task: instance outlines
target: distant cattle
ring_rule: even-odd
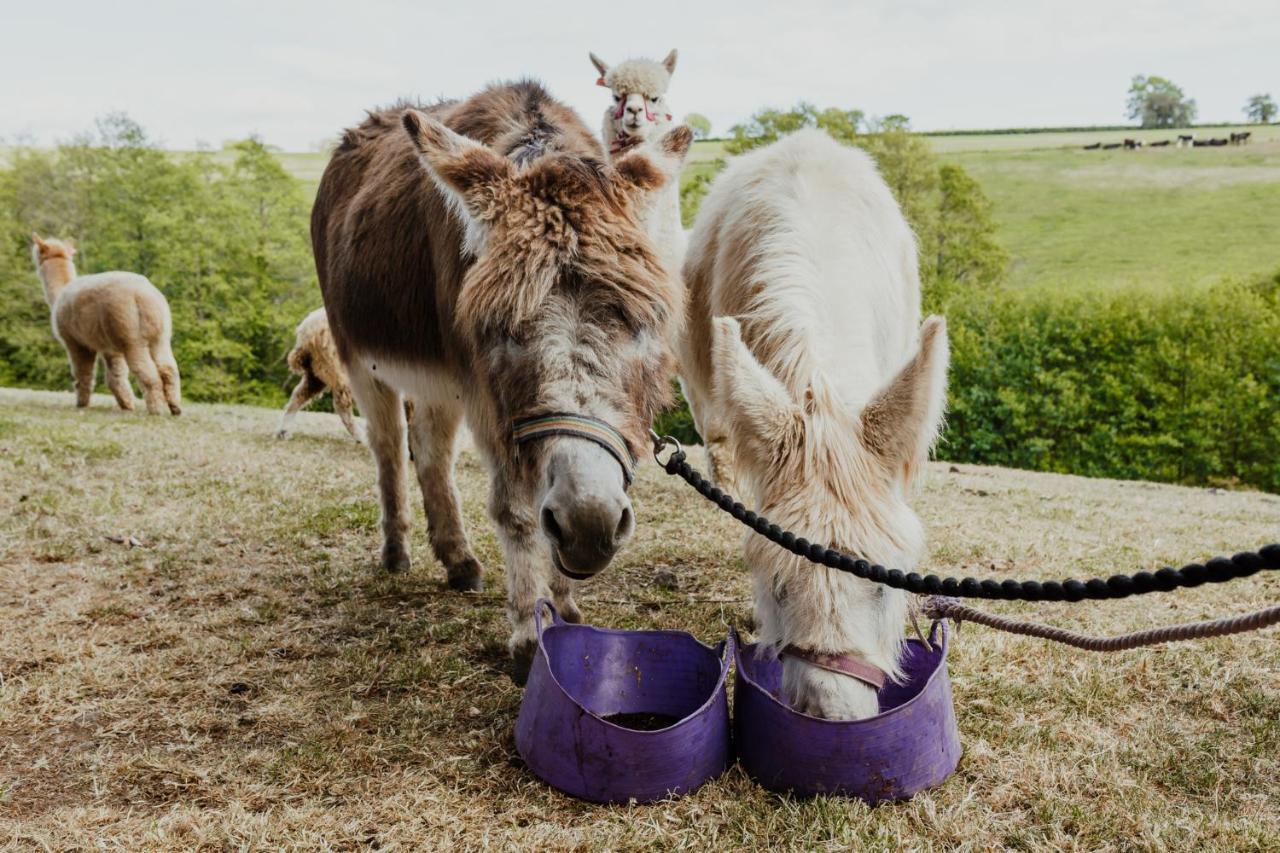
[[[1164,140],[1160,141],[1148,143],[1148,147],[1165,147],[1171,145],[1171,140]]]
[[[1101,146],[1105,150],[1109,150],[1118,149],[1122,147],[1122,143],[1111,143]]]
[[[1143,142],[1140,140],[1126,138],[1123,142],[1123,147],[1127,150],[1135,150],[1143,146]]]
[[[1230,142],[1232,145],[1247,144],[1251,136],[1251,132],[1230,133]]]
[[[1083,150],[1097,150],[1101,148],[1102,144],[1101,142],[1083,146]]]
[[[1229,144],[1229,140],[1225,138],[1213,138],[1209,140],[1209,145],[1215,147],[1225,146]]]
[[[1190,147],[1194,145],[1195,140],[1194,135],[1179,135],[1177,138],[1178,147]]]

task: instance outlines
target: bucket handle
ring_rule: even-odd
[[[933,621],[930,631],[929,638],[930,645],[938,645],[938,635],[941,630],[945,642],[945,640],[949,631],[945,623],[946,619],[939,619]]]
[[[552,617],[550,626],[558,626],[566,624],[550,599],[544,598],[540,598],[535,602],[534,616],[536,635],[541,638],[544,628],[542,621],[542,614],[544,606],[550,612]]]

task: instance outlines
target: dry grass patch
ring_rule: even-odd
[[[75,412],[69,395],[0,391],[0,799],[0,846],[58,849],[103,845],[128,849],[545,847],[553,849],[939,847],[1273,849],[1280,834],[1280,656],[1275,631],[1101,657],[970,627],[960,630],[951,663],[965,754],[957,774],[937,791],[875,809],[838,799],[799,800],[767,794],[735,770],[685,799],[651,806],[602,807],[576,802],[545,788],[521,766],[510,737],[521,694],[507,676],[500,558],[484,509],[484,473],[470,454],[459,465],[466,519],[491,592],[471,597],[449,592],[417,525],[414,572],[394,579],[374,572],[378,542],[372,464],[330,416],[304,415],[291,442],[272,438],[275,411],[195,404],[178,420],[121,414],[103,403]],[[931,571],[1035,577],[1102,574],[1200,558],[1278,538],[1280,497],[977,468],[936,465],[920,503],[931,532]],[[649,465],[635,487],[639,532],[617,564],[579,593],[588,620],[615,626],[685,628],[708,642],[749,621],[748,588],[733,522]],[[1113,632],[1251,609],[1280,599],[1280,579],[1255,577],[1229,586],[1085,607],[1045,604],[1018,609],[1032,617],[1087,630]],[[676,575],[676,589],[655,579],[659,568]]]

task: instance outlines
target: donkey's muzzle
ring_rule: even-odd
[[[634,530],[634,516],[625,494],[614,496],[603,495],[593,500],[576,500],[570,505],[557,506],[554,490],[544,503],[540,516],[541,526],[551,545],[553,563],[562,574],[577,580],[587,579],[607,567],[620,547],[624,544]]]

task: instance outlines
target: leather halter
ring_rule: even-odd
[[[879,691],[884,687],[888,679],[885,671],[851,655],[820,652],[801,649],[793,645],[788,645],[781,651],[781,655],[789,656],[805,662],[811,665],[831,672],[848,676],[856,679]]]
[[[608,423],[594,417],[569,413],[549,413],[515,421],[513,437],[517,445],[552,436],[566,436],[584,439],[595,443],[612,455],[622,468],[625,484],[629,487],[634,479],[634,471],[637,461],[623,435]]]

